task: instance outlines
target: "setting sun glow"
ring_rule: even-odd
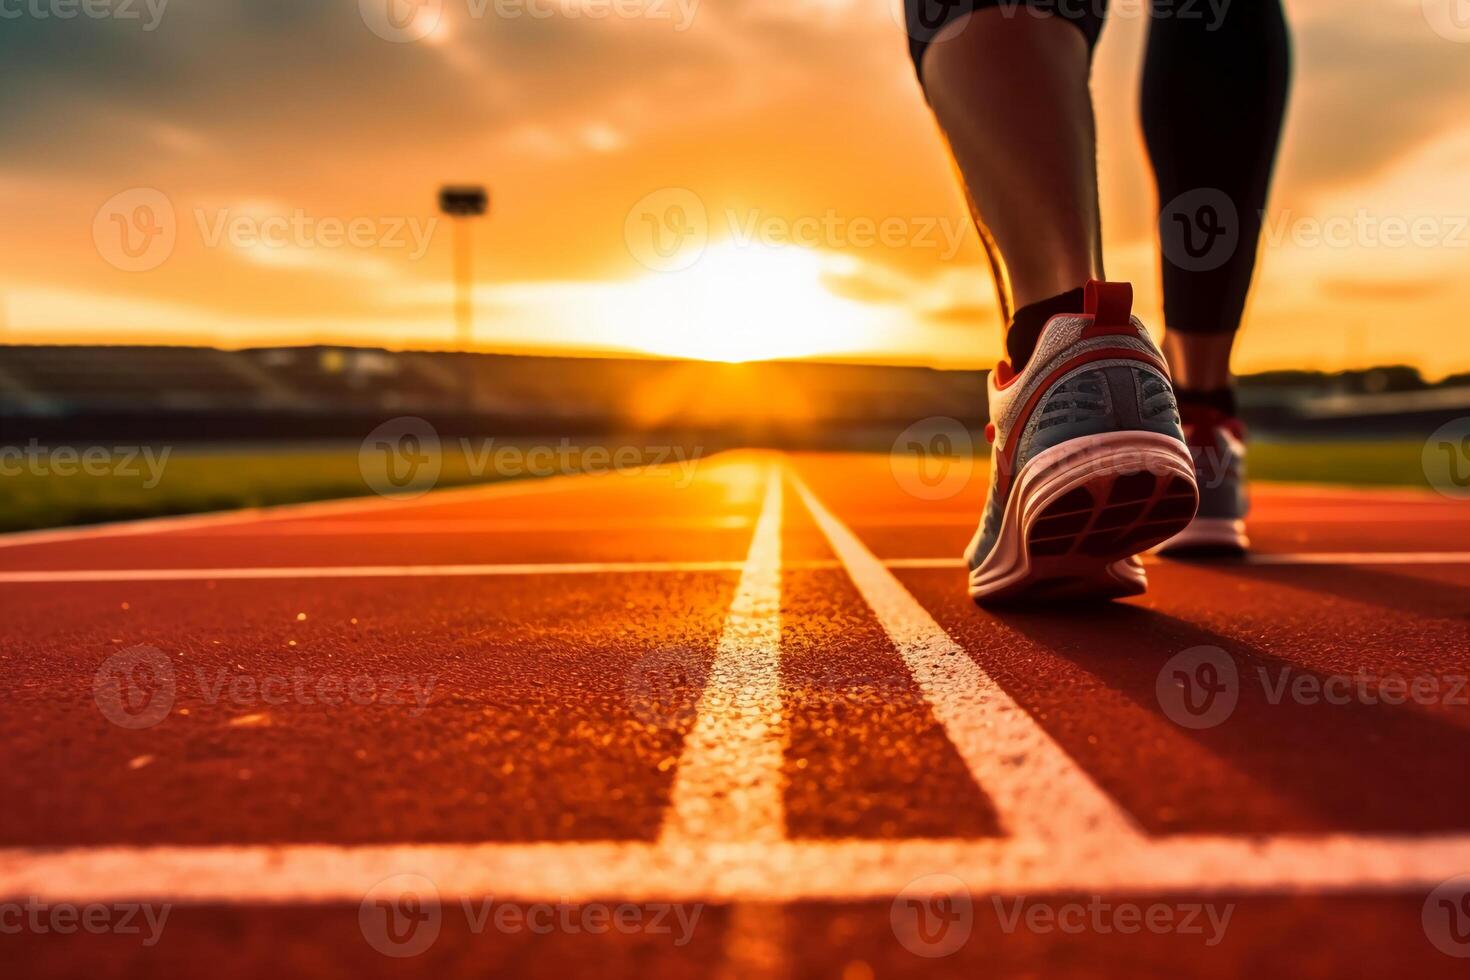
[[[852,354],[871,346],[884,316],[870,306],[837,296],[825,285],[825,277],[840,274],[848,263],[843,257],[806,249],[727,244],[712,246],[688,268],[677,272],[652,272],[613,294],[601,314],[610,342],[651,354],[728,362],[803,357],[818,354]]]
[[[982,369],[1000,356],[1001,317],[977,236],[888,3],[659,4],[660,17],[590,16],[608,4],[491,4],[404,0],[273,6],[270,17],[232,0],[205,17],[171,13],[155,31],[115,18],[7,20],[4,66],[30,95],[19,118],[47,124],[10,126],[0,160],[0,334],[11,343],[176,343],[239,347],[322,344],[592,355],[647,354],[729,362],[802,357]],[[1243,372],[1310,365],[1328,370],[1403,362],[1438,377],[1470,364],[1470,341],[1460,326],[1470,298],[1463,202],[1470,193],[1470,62],[1413,0],[1293,0],[1291,16],[1298,75],[1262,251],[1234,367]],[[1107,273],[1135,284],[1136,310],[1155,333],[1163,332],[1155,199],[1138,127],[1136,90],[1149,21],[1137,5],[1112,17],[1093,64]],[[698,259],[675,271],[658,271],[627,231],[643,229],[641,202],[668,198],[701,215]],[[492,206],[470,231],[474,329],[461,335],[454,320],[456,234],[436,204],[440,186],[459,182],[486,186]],[[764,228],[817,229],[813,237],[766,237]],[[232,233],[285,228],[264,243]],[[857,235],[862,227],[900,229],[895,238]],[[1419,230],[1403,240],[1380,232],[1399,225]],[[661,235],[690,230],[660,222]],[[84,82],[52,84],[66,72]]]

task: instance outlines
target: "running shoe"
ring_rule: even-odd
[[[1019,373],[1003,360],[990,375],[988,440],[993,444],[990,489],[982,521],[966,550],[970,595],[978,604],[1062,598],[1114,598],[1141,593],[1147,587],[1144,567],[1135,556],[1181,532],[1195,515],[1198,499],[1193,461],[1185,441],[1164,357],[1139,320],[1131,315],[1132,286],[1094,280],[1086,286],[1083,314],[1053,316],[1043,329],[1032,357]]]
[[[1183,430],[1193,458],[1200,499],[1197,515],[1182,532],[1165,542],[1158,551],[1172,557],[1231,557],[1243,555],[1250,547],[1245,525],[1248,503],[1245,482],[1245,430],[1239,419],[1212,408],[1185,405],[1181,410]]]

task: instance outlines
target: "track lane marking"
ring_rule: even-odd
[[[693,725],[684,743],[659,841],[668,848],[716,841],[779,841],[785,837],[782,717],[780,690],[782,466],[768,466],[763,503]]]
[[[786,980],[794,974],[788,952],[793,948],[792,923],[786,905],[761,901],[735,903],[730,910],[728,922],[721,941],[721,959],[712,972],[712,980]]]
[[[1265,553],[1252,553],[1245,556],[1242,563],[1252,565],[1320,565],[1389,564],[1393,565],[1434,564],[1459,564],[1470,563],[1470,552],[1394,552],[1390,553],[1370,552],[1286,553],[1281,554]]]
[[[1431,565],[1470,564],[1470,551],[1448,551],[1444,552],[1330,552],[1308,553],[1251,553],[1239,558],[1210,561],[1181,561],[1149,554],[1139,556],[1145,563],[1159,566],[1197,569],[1226,568],[1248,565]],[[891,569],[925,569],[964,568],[964,558],[930,557],[926,558],[900,558],[883,560],[882,564]]]
[[[383,877],[412,871],[432,878],[444,898],[491,896],[509,901],[655,900],[785,902],[890,899],[916,878],[939,871],[955,875],[976,895],[1074,891],[1107,894],[1277,894],[1341,892],[1424,892],[1470,864],[1470,834],[1407,836],[1333,834],[1320,836],[1187,836],[1134,840],[1104,851],[1076,849],[1069,841],[924,839],[745,842],[674,848],[643,842],[332,845],[100,846],[0,850],[0,900],[39,899],[80,903],[155,900],[220,904],[359,902]]]
[[[562,533],[573,532],[715,530],[741,530],[752,527],[754,515],[731,514],[694,517],[672,517],[624,518],[611,515],[596,519],[586,517],[558,519],[533,517],[467,519],[458,518],[386,520],[301,520],[264,522],[257,526],[227,526],[216,529],[201,529],[198,534],[213,538],[254,537],[264,534],[284,536],[385,536],[392,535]]]
[[[1001,825],[1013,836],[1056,841],[1090,841],[1101,850],[1136,840],[1141,834],[1134,822],[948,634],[885,566],[818,498],[793,470],[791,474],[794,487],[854,583],[896,647],[977,784],[994,802]]]
[[[914,878],[940,868],[960,876],[977,893],[1073,890],[1199,893],[1203,891],[1288,892],[1428,889],[1455,868],[1470,868],[1470,835],[1406,836],[1336,834],[1320,836],[1188,836],[1115,842],[1106,852],[1032,839],[713,843],[688,848],[620,841],[555,844],[379,845],[340,847],[326,844],[156,847],[73,847],[0,850],[0,896],[35,895],[79,902],[158,897],[183,901],[252,902],[357,901],[383,877],[409,869],[431,874],[445,895],[487,895],[528,900],[591,900],[608,897],[761,901],[884,898],[895,895]],[[918,559],[943,567],[959,567],[950,559]],[[1375,553],[1365,556],[1369,565],[1384,557]]]
[[[426,565],[334,566],[215,568],[124,569],[0,572],[0,584],[39,584],[54,583],[293,579],[431,577],[478,577],[624,573],[711,572],[741,571],[746,564],[739,561],[649,561],[639,562],[527,563]]]
[[[1263,513],[1252,513],[1248,521],[1249,526],[1279,524],[1363,524],[1367,523],[1404,524],[1462,523],[1470,520],[1470,507],[1450,504],[1432,507],[1434,513],[1423,513],[1411,508],[1385,513],[1380,509],[1383,503],[1375,502],[1359,506],[1350,505],[1342,506],[1272,508]],[[849,521],[850,526],[864,528],[935,527],[973,527],[977,517],[972,513],[941,513],[926,514],[887,513],[871,515]]]
[[[744,570],[745,562],[730,560],[692,561],[681,560],[566,563],[514,563],[338,566],[276,566],[221,568],[89,569],[0,571],[0,584],[55,584],[59,583],[348,578],[519,576],[579,574],[728,572]],[[1210,563],[1181,563],[1148,555],[1141,556],[1150,565],[1202,568],[1253,565],[1435,565],[1470,564],[1470,552],[1333,552],[1329,553],[1255,554],[1214,566]],[[963,569],[964,559],[932,557],[878,560],[883,567],[896,570]],[[845,567],[836,559],[803,559],[785,563],[787,568],[826,569]]]

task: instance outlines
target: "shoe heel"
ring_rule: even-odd
[[[1028,519],[1023,516],[1028,553],[1034,558],[1061,559],[1071,557],[1109,563],[1136,555],[1178,534],[1191,522],[1198,505],[1198,493],[1191,473],[1175,466],[1178,457],[1151,448],[1126,451],[1148,457],[1143,468],[1130,472],[1107,464],[1105,459],[1083,461],[1049,481],[1044,493],[1038,494]]]
[[[1178,440],[1152,432],[1117,432],[1071,440],[1036,457],[1019,473],[997,545],[989,558],[970,574],[971,597],[983,602],[1062,597],[1111,598],[1141,593],[1146,581],[1141,567],[1130,559],[1179,533],[1193,518],[1198,505],[1198,492],[1189,451]]]

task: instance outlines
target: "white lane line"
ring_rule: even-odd
[[[1000,686],[969,657],[869,549],[820,501],[793,471],[793,484],[832,548],[898,650],[978,785],[990,797],[1007,832],[1015,836],[1073,841],[1090,840],[1098,848],[1111,848],[1138,835],[1134,823]]]
[[[1442,552],[1330,552],[1308,553],[1252,553],[1240,559],[1229,559],[1216,562],[1203,561],[1197,562],[1178,561],[1150,554],[1140,556],[1146,563],[1164,566],[1189,567],[1208,570],[1212,567],[1227,568],[1238,565],[1434,565],[1470,563],[1470,552],[1462,551]],[[887,559],[882,562],[888,569],[932,569],[965,567],[963,559],[952,557]]]
[[[1427,505],[1417,508],[1399,508],[1385,513],[1382,502],[1373,502],[1358,506],[1340,506],[1272,508],[1264,513],[1251,515],[1249,525],[1320,523],[1353,525],[1369,523],[1412,524],[1441,522],[1456,523],[1470,521],[1470,508],[1463,504]],[[888,513],[864,516],[848,521],[851,526],[864,528],[935,527],[973,527],[976,522],[976,514],[935,512],[927,514]]]
[[[889,569],[925,569],[948,568],[962,568],[966,565],[964,558],[953,557],[949,558],[912,558],[883,560],[882,564]]]
[[[529,563],[361,566],[288,566],[233,568],[91,569],[77,570],[0,571],[0,584],[65,584],[69,583],[349,578],[520,576],[629,573],[692,573],[742,571],[747,565],[743,560],[710,561],[639,561],[587,563]],[[842,564],[834,559],[801,559],[784,563],[786,568],[803,570],[840,568]]]
[[[650,561],[641,562],[537,563],[352,566],[261,567],[249,568],[192,568],[12,571],[0,572],[0,584],[50,584],[54,583],[293,579],[429,577],[488,577],[582,574],[700,572],[742,571],[746,564],[738,561]]]
[[[1121,841],[1105,851],[1079,850],[1069,841],[922,839],[746,842],[675,848],[641,842],[330,845],[321,844],[0,849],[0,901],[26,897],[79,903],[148,899],[221,904],[357,902],[384,877],[411,871],[432,878],[444,898],[489,896],[518,901],[660,900],[665,901],[849,901],[892,898],[917,877],[941,871],[959,877],[975,895],[1059,892],[1159,894],[1349,892],[1426,892],[1449,876],[1470,870],[1470,834],[1409,836],[1333,834],[1320,836],[1189,836]]]
[[[1300,498],[1305,497],[1336,500],[1345,499],[1356,501],[1424,503],[1444,503],[1446,498],[1429,487],[1380,487],[1360,485],[1323,483],[1278,482],[1262,480],[1255,484],[1262,498],[1267,499],[1275,496]]]
[[[480,564],[335,566],[294,566],[197,568],[36,570],[0,571],[0,584],[44,584],[98,582],[136,582],[196,580],[512,576],[625,573],[676,573],[741,571],[747,563],[733,560],[704,561],[644,561],[569,563],[502,563]],[[1264,565],[1419,565],[1470,564],[1470,552],[1342,553],[1255,554],[1233,564]],[[879,560],[883,567],[896,570],[963,568],[963,559],[932,557]],[[821,569],[845,567],[835,559],[805,559],[788,562],[788,568]],[[1179,564],[1146,554],[1142,559],[1151,564]],[[1211,568],[1209,562],[1190,567]]]
[[[1470,552],[1394,552],[1390,553],[1370,552],[1294,553],[1279,554],[1265,553],[1251,553],[1244,558],[1245,564],[1262,565],[1350,565],[1369,564],[1392,565],[1441,564],[1459,564],[1470,563]]]
[[[329,520],[274,521],[252,526],[230,526],[200,531],[212,537],[253,537],[265,534],[285,536],[364,536],[458,534],[508,534],[628,531],[657,532],[662,531],[744,529],[752,525],[755,517],[744,515],[720,515],[705,517],[667,517],[623,518],[610,515],[596,519],[588,517],[560,519],[525,516],[519,517],[475,519]]]
[[[506,498],[531,494],[553,493],[573,488],[575,476],[510,481],[438,490],[426,495],[408,496],[365,496],[187,515],[173,515],[71,527],[0,533],[0,548],[47,544],[79,540],[214,529],[219,527],[365,513],[386,509],[435,506],[469,500]]]
[[[779,680],[780,641],[782,468],[776,464],[769,467],[763,505],[692,728],[684,743],[660,840],[668,847],[696,845],[713,841],[780,841],[785,835],[782,766],[784,751]]]
[[[789,954],[792,948],[792,925],[787,907],[781,904],[764,902],[739,902],[732,907],[722,941],[721,960],[713,972],[713,980],[785,980],[793,974]]]

